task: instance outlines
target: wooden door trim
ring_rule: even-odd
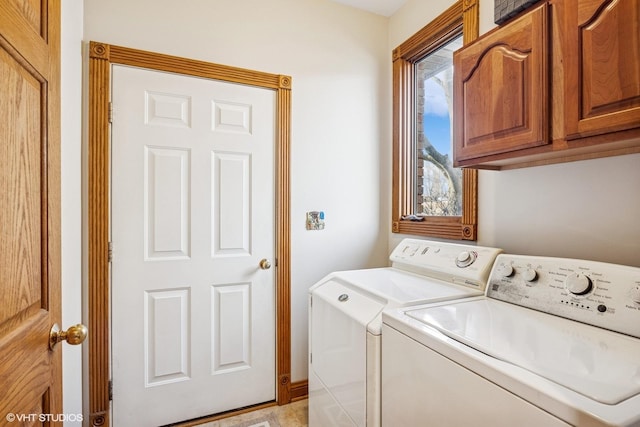
[[[110,368],[110,274],[109,251],[110,215],[110,136],[109,109],[111,86],[111,68],[114,64],[138,67],[266,88],[276,91],[276,213],[276,365],[277,404],[281,405],[291,402],[291,390],[290,369],[291,364],[290,325],[290,170],[291,78],[285,75],[272,74],[106,44],[92,41],[89,46],[88,185],[88,322],[91,334],[88,347],[89,415],[91,426],[109,426],[110,397],[109,392]]]

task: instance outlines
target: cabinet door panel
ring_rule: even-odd
[[[460,161],[498,153],[504,153],[549,143],[549,91],[547,5],[543,4],[520,18],[486,36],[477,42],[454,53],[454,121],[454,143],[456,164]]]
[[[570,0],[567,10],[566,37],[566,46],[576,46],[568,50],[565,72],[566,99],[578,99],[577,103],[567,105],[565,118],[568,140],[576,138],[629,129],[640,126],[640,48],[640,0]]]

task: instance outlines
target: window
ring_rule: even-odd
[[[453,65],[452,56],[454,51],[478,37],[478,0],[459,0],[433,21],[393,51],[393,219],[392,232],[455,239],[475,240],[477,232],[477,170],[453,168],[452,135]]]
[[[414,64],[416,105],[415,106],[416,182],[415,195],[416,205],[413,210],[416,214],[428,216],[462,216],[462,170],[453,167],[452,137],[453,81],[453,52],[462,46],[462,35],[460,34]]]

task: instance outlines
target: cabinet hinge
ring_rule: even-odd
[[[109,380],[108,385],[108,393],[109,401],[112,401],[113,399],[113,385],[112,380]]]
[[[109,123],[113,123],[113,106],[112,102],[109,102],[108,113],[108,119]]]
[[[113,258],[113,246],[112,242],[109,242],[108,245],[108,262],[111,263]]]

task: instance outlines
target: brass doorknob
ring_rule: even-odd
[[[52,326],[50,333],[49,344],[50,349],[52,350],[58,342],[65,341],[72,345],[77,345],[82,343],[86,339],[88,332],[87,327],[81,324],[69,327],[67,331],[61,331],[59,326],[57,323]]]
[[[260,268],[264,270],[270,269],[271,265],[271,263],[266,259],[262,259],[259,264]]]

